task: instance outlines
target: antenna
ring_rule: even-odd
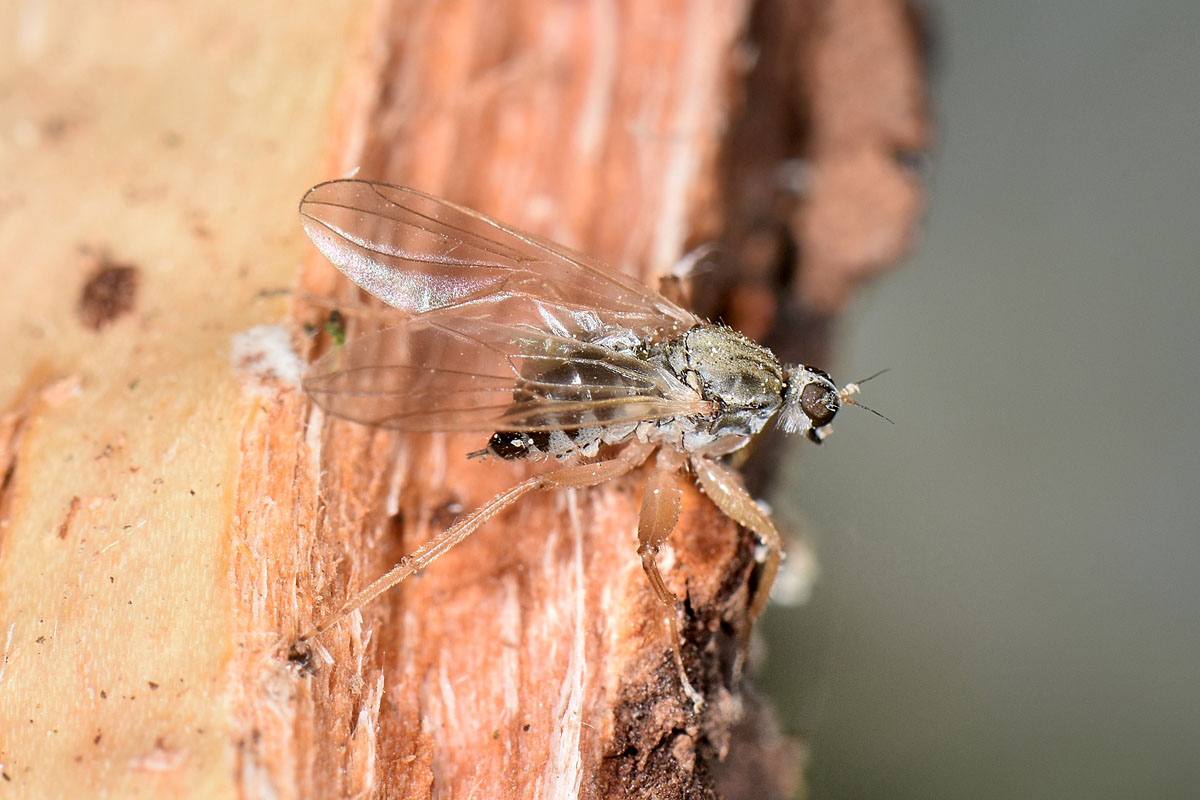
[[[867,377],[854,382],[853,385],[858,386],[874,379],[890,371],[892,368],[884,368]]]
[[[860,391],[861,384],[865,383],[889,371],[892,368],[885,368],[863,379],[845,384],[839,391],[839,398],[842,403],[859,407],[877,416],[891,424],[895,424],[892,420],[874,409],[863,404],[853,397]]]

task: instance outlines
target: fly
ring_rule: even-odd
[[[698,707],[702,702],[683,669],[676,618],[678,600],[662,578],[655,558],[679,521],[682,494],[674,476],[688,470],[717,508],[762,539],[767,551],[760,584],[748,610],[752,620],[763,610],[782,557],[781,538],[774,524],[721,459],[744,446],[774,418],[782,429],[821,443],[841,405],[854,402],[857,383],[839,388],[825,372],[806,365],[782,365],[771,351],[727,327],[710,324],[637,281],[562,246],[515,229],[475,211],[409,188],[359,180],[336,180],[314,186],[300,202],[301,223],[321,252],[356,284],[403,314],[403,321],[333,349],[312,365],[302,384],[309,397],[327,412],[359,423],[404,431],[478,431],[491,434],[486,446],[471,456],[558,461],[556,467],[514,485],[430,540],[301,636],[301,642],[318,635],[434,560],[526,494],[539,490],[593,487],[650,462],[638,525],[639,557],[652,588],[667,610],[674,657],[686,693]]]

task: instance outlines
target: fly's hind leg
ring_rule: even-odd
[[[348,599],[339,610],[325,617],[299,638],[299,642],[303,643],[327,631],[351,613],[367,604],[381,594],[428,565],[472,533],[489,520],[532,491],[561,488],[584,488],[602,483],[633,470],[646,460],[653,447],[636,445],[628,447],[615,458],[606,461],[568,466],[534,476],[502,492],[402,559],[388,572]]]
[[[673,655],[684,692],[692,702],[694,710],[699,712],[704,705],[703,697],[697,692],[688,679],[682,658],[681,639],[677,621],[678,609],[678,598],[666,585],[658,568],[656,558],[661,547],[677,526],[681,511],[681,490],[677,482],[678,465],[666,461],[668,454],[660,450],[658,463],[647,479],[644,490],[638,529],[639,544],[638,553],[653,590],[666,608]]]

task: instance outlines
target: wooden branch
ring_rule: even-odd
[[[795,297],[828,313],[881,256],[879,249],[787,264],[788,237],[817,246],[816,209],[778,191],[779,163],[838,151],[809,124],[823,71],[806,60],[849,30],[855,2],[903,35],[899,0],[749,5],[739,0],[504,4],[372,0],[297,12],[291,4],[208,4],[187,10],[129,5],[111,18],[92,11],[8,20],[16,47],[0,64],[18,89],[0,99],[9,125],[0,160],[10,180],[0,191],[0,251],[10,262],[0,375],[0,784],[30,797],[104,792],[120,796],[677,797],[783,795],[794,778],[766,722],[732,731],[751,703],[734,674],[754,569],[754,543],[691,489],[671,551],[660,560],[671,588],[687,598],[686,667],[709,707],[697,716],[681,694],[661,613],[634,554],[640,473],[592,491],[531,496],[426,570],[325,636],[307,665],[287,662],[288,645],[312,620],[469,509],[527,474],[528,466],[465,460],[479,436],[397,436],[318,416],[298,391],[302,323],[321,319],[309,296],[357,306],[364,299],[305,245],[294,207],[307,185],[359,168],[361,176],[414,185],[572,245],[652,283],[690,246],[723,237],[750,275],[700,298],[705,309],[763,335],[793,311],[776,308],[781,277],[803,274]],[[274,289],[287,285],[306,258],[290,319]]]
[[[634,539],[641,473],[592,491],[532,496],[368,610],[366,623],[325,637],[330,655],[311,682],[315,742],[309,774],[318,795],[352,793],[378,780],[399,796],[535,796],[688,796],[709,785],[709,763],[726,751],[735,705],[728,681],[744,610],[752,544],[691,490],[669,580],[690,602],[688,666],[710,700],[711,711],[696,717],[679,687],[663,613],[640,568]],[[498,14],[491,4],[416,4],[379,31],[377,88],[350,115],[362,121],[335,160],[364,176],[416,186],[597,255],[653,283],[683,252],[690,237],[716,235],[718,158],[745,9],[738,3],[628,3],[612,6],[529,3]],[[314,583],[301,594],[328,609],[340,601],[347,583],[360,587],[399,557],[529,472],[528,466],[466,461],[462,455],[483,445],[479,436],[394,437],[328,421],[320,446],[326,506],[318,536],[337,543],[329,558],[314,559]],[[317,261],[307,280],[322,280],[329,267]]]

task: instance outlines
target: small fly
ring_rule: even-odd
[[[720,510],[759,537],[767,548],[761,581],[748,612],[753,620],[764,608],[782,556],[780,533],[722,458],[742,448],[774,418],[782,429],[821,443],[842,404],[853,403],[858,384],[838,387],[826,372],[806,365],[782,365],[771,351],[727,327],[707,323],[655,291],[580,254],[455,204],[409,188],[359,180],[335,180],[312,187],[299,204],[303,227],[324,255],[356,284],[403,314],[403,322],[338,346],[313,364],[302,385],[314,402],[331,414],[364,424],[405,431],[478,431],[492,434],[485,447],[471,456],[556,461],[559,465],[507,489],[416,550],[300,637],[307,641],[425,566],[526,494],[538,490],[591,487],[632,471],[650,462],[638,525],[639,556],[652,588],[668,611],[674,658],[686,693],[698,707],[702,702],[684,672],[676,620],[677,599],[662,578],[655,558],[679,521],[682,494],[674,476],[686,469]]]

